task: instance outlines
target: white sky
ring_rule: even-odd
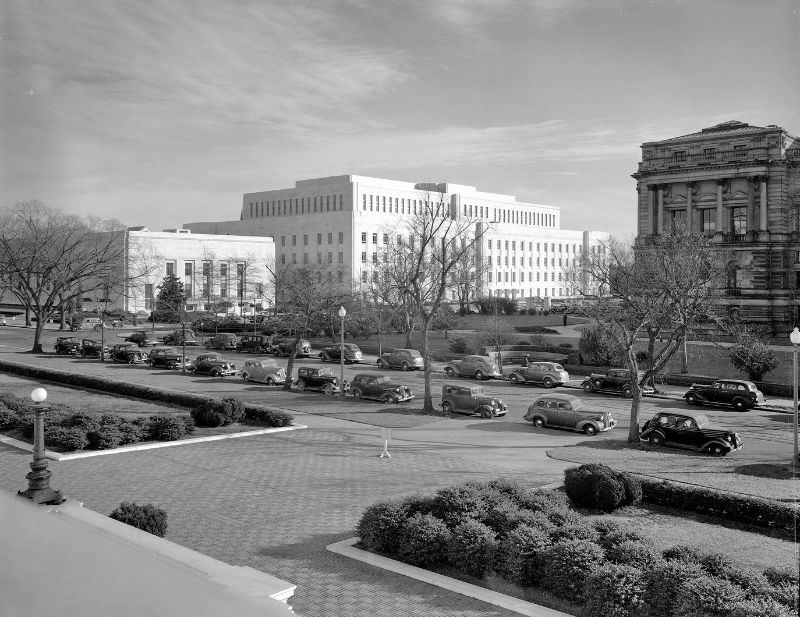
[[[800,134],[800,2],[727,0],[320,0],[254,1],[166,0],[4,0],[0,8],[0,207],[32,198],[71,212],[97,215],[160,229],[192,221],[238,219],[243,192],[292,187],[297,179],[353,173],[410,181],[449,181],[561,207],[563,228],[604,230],[629,238],[635,229],[635,172],[641,143],[692,132],[731,118],[758,125],[775,124]]]

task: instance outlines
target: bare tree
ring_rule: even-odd
[[[334,273],[330,264],[281,264],[267,263],[266,268],[271,276],[285,313],[282,318],[283,323],[292,333],[293,342],[288,360],[287,373],[288,377],[283,390],[290,390],[297,346],[302,338],[328,321],[331,315],[336,314],[341,306],[348,303],[352,298],[352,290],[342,283],[334,282]]]
[[[718,277],[724,268],[721,264],[722,257],[706,238],[675,228],[649,244],[635,249],[613,239],[584,254],[571,272],[571,276],[588,282],[588,287],[575,280],[575,286],[589,301],[584,306],[584,313],[595,321],[603,333],[612,340],[630,372],[632,396],[628,442],[638,443],[641,385],[650,381],[664,367],[680,346],[689,329],[711,312],[717,302]],[[640,337],[647,340],[648,362],[641,373],[636,347]]]
[[[32,351],[42,352],[41,333],[47,319],[65,302],[84,293],[101,290],[113,280],[115,287],[124,285],[125,230],[121,223],[93,218],[84,219],[51,209],[36,201],[20,203],[0,213],[0,268],[11,281],[13,292],[24,306],[37,318]]]
[[[470,312],[472,304],[477,300],[482,281],[484,281],[491,269],[491,265],[488,259],[482,259],[478,244],[474,243],[465,248],[463,257],[454,267],[452,273],[453,287],[459,308],[458,312],[462,316]]]
[[[492,304],[493,310],[486,319],[482,322],[480,330],[481,334],[480,340],[483,345],[489,348],[493,348],[497,355],[498,367],[502,375],[503,370],[502,365],[502,346],[510,343],[512,339],[512,334],[517,331],[512,324],[506,320],[502,319],[496,297],[492,296],[489,301],[495,300]]]
[[[434,411],[431,392],[431,371],[429,333],[437,312],[442,305],[453,293],[453,271],[481,239],[485,232],[475,225],[475,220],[461,215],[450,203],[443,184],[429,184],[421,191],[418,210],[390,238],[384,249],[385,255],[378,263],[386,266],[382,270],[398,300],[411,307],[419,320],[424,364],[424,410],[429,413]]]

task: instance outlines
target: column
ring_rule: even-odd
[[[748,180],[748,194],[747,217],[747,228],[746,230],[748,233],[754,231],[755,227],[755,214],[754,191],[754,186],[755,178],[751,177]]]
[[[657,234],[662,236],[663,230],[663,221],[664,217],[663,212],[663,186],[659,184],[658,189],[657,214]]]
[[[724,180],[717,180],[717,197],[716,220],[716,233],[723,233],[724,229],[723,224],[723,196],[722,198]]]
[[[686,228],[689,233],[692,233],[694,228],[693,221],[692,196],[693,182],[687,182],[687,186],[686,219]]]
[[[655,208],[655,194],[654,189],[652,185],[647,185],[648,197],[648,212],[650,231],[650,235],[657,233],[656,218],[657,214]]]
[[[761,183],[760,192],[760,220],[759,225],[760,231],[768,231],[768,215],[767,188],[767,177],[763,175],[760,179]]]

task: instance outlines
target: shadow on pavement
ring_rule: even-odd
[[[800,470],[794,470],[790,464],[752,464],[735,467],[733,471],[740,474],[745,475],[768,478],[779,479],[783,480],[790,479],[800,480]]]

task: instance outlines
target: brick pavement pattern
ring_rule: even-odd
[[[465,480],[485,480],[504,476],[535,484],[549,483],[561,475],[549,464],[537,474],[529,463],[509,466],[502,457],[476,465],[476,443],[459,443],[443,438],[453,431],[449,419],[435,425],[443,439],[414,440],[413,433],[399,434],[391,446],[392,460],[377,458],[382,446],[378,429],[329,417],[303,415],[300,420],[311,427],[307,430],[52,463],[52,485],[96,511],[108,514],[123,500],[155,504],[167,510],[170,524],[166,538],[232,564],[250,565],[298,585],[292,604],[297,612],[308,617],[413,616],[510,616],[514,613],[327,552],[325,545],[351,536],[363,508],[379,500],[433,490]],[[30,455],[0,443],[0,487],[13,491],[24,487]]]

